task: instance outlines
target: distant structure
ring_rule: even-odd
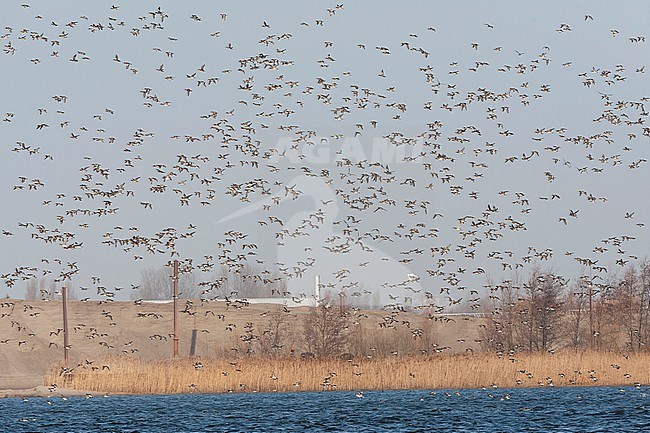
[[[249,304],[275,304],[284,305],[287,307],[302,307],[300,306],[314,307],[319,305],[321,300],[321,287],[319,275],[316,275],[314,281],[314,290],[312,296],[302,296],[263,298],[237,298],[229,299],[230,302]],[[165,304],[174,302],[171,300],[142,300],[143,303]],[[226,300],[219,299],[218,302],[225,302]]]
[[[303,306],[312,307],[318,306],[321,300],[321,293],[320,278],[317,274],[314,279],[314,290],[312,296],[304,296],[300,297],[294,296],[287,298],[282,298],[278,297],[272,298],[245,298],[232,299],[231,302],[239,302],[251,304],[279,304],[288,307],[299,307]]]

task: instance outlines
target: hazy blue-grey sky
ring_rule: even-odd
[[[582,270],[576,258],[589,258],[615,271],[617,262],[647,255],[648,180],[647,73],[648,46],[645,37],[650,7],[646,2],[525,2],[408,2],[307,3],[303,2],[29,2],[0,2],[0,33],[2,37],[0,105],[2,148],[0,179],[0,274],[8,285],[0,293],[20,297],[30,275],[57,277],[78,267],[73,282],[95,294],[97,285],[126,288],[117,296],[125,299],[144,266],[161,266],[173,257],[208,264],[254,262],[269,270],[284,269],[293,292],[310,291],[316,273],[333,291],[345,286],[380,290],[385,302],[389,293],[421,298],[420,288],[436,294],[448,286],[454,299],[466,296],[458,287],[481,288],[489,275],[494,281],[539,263],[573,279]],[[136,237],[142,244],[129,248],[107,244]],[[159,232],[159,243],[147,241]]]

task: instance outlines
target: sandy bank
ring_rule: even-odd
[[[40,385],[35,387],[23,389],[0,389],[0,398],[32,398],[36,397],[49,398],[74,397],[74,396],[93,397],[99,397],[105,394],[94,391],[87,391],[68,389],[60,389],[52,390],[46,386]]]

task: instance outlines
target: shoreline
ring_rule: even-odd
[[[68,398],[72,397],[85,398],[98,398],[132,396],[156,396],[179,395],[212,395],[235,394],[273,394],[319,392],[336,393],[409,391],[427,391],[431,393],[446,391],[452,391],[456,392],[472,390],[495,391],[503,390],[510,391],[520,389],[565,388],[635,388],[650,387],[650,383],[637,385],[620,383],[622,384],[595,384],[565,385],[538,386],[526,385],[511,387],[485,387],[467,388],[463,387],[425,388],[415,387],[411,388],[359,389],[329,389],[315,390],[299,389],[290,391],[280,390],[238,390],[218,392],[189,392],[167,393],[127,393],[113,392],[109,393],[92,390],[82,390],[62,388],[52,391],[43,385],[27,389],[0,389],[0,399],[11,398]]]
[[[72,389],[56,389],[56,391],[52,391],[46,386],[40,385],[35,387],[22,389],[0,389],[0,399],[7,398],[40,398],[85,397],[89,396],[98,397],[105,394],[97,391],[87,391]]]

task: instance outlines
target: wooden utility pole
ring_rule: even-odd
[[[173,356],[176,357],[178,356],[178,343],[179,339],[178,334],[178,320],[177,313],[178,291],[178,260],[174,260],[173,267],[173,326]]]
[[[61,290],[62,297],[63,319],[64,344],[64,366],[67,372],[69,368],[69,350],[68,327],[67,302],[67,291],[66,286],[63,286]]]

